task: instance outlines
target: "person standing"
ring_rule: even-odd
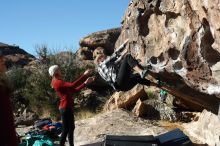
[[[92,73],[91,72],[90,70],[85,71],[84,74],[79,77],[76,81],[72,82],[66,82],[62,80],[62,74],[60,69],[58,65],[54,65],[49,68],[49,73],[52,78],[51,84],[52,88],[56,91],[57,95],[60,97],[60,101],[59,108],[61,116],[63,126],[62,127],[62,132],[60,142],[60,146],[64,146],[65,144],[66,138],[68,135],[69,144],[70,146],[74,146],[74,140],[73,135],[75,127],[74,120],[74,116],[73,111],[74,101],[72,97],[72,94],[78,92],[87,85],[94,81],[94,77],[90,77],[88,76]]]
[[[11,94],[11,90],[5,74],[6,70],[5,61],[5,59],[2,52],[0,50],[0,101],[1,99],[0,106],[0,113],[1,117],[0,124],[0,132],[1,146],[18,146],[18,139],[16,135],[14,121],[13,115],[12,106],[10,99]]]

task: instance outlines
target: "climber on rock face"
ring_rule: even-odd
[[[124,49],[126,44],[127,44],[128,40],[126,40],[120,47],[116,49],[114,53],[111,56],[107,57],[106,55],[102,54],[96,57],[95,62],[97,65],[98,72],[100,76],[116,90],[123,91],[127,91],[131,89],[137,84],[139,83],[143,85],[152,86],[157,86],[157,84],[145,79],[145,77],[148,73],[148,69],[144,69],[139,65],[138,61],[133,58],[132,55],[127,53],[127,49]],[[135,75],[133,72],[133,70],[137,72]]]

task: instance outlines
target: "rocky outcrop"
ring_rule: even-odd
[[[102,102],[105,102],[105,98],[102,96],[105,96],[105,94],[102,94],[97,92],[90,89],[88,89],[81,91],[80,94],[82,97],[81,101],[79,101],[80,109],[86,109],[93,112],[97,112],[96,111],[102,104],[105,104]]]
[[[32,61],[35,60],[35,57],[32,55],[23,50],[24,49],[19,48],[19,46],[14,46],[6,44],[0,43],[0,49],[3,53],[4,57],[5,55],[6,60],[6,64],[7,68],[9,68],[13,66],[20,67],[25,67],[23,66],[30,64],[28,63]]]
[[[152,66],[152,71],[161,77],[161,80],[171,87],[172,93],[180,99],[182,103],[190,109],[202,111],[204,108],[210,110],[215,113],[217,113],[220,100],[220,79],[219,75],[220,65],[220,5],[219,1],[213,0],[198,0],[200,1],[188,0],[165,1],[159,0],[132,0],[124,16],[122,24],[122,31],[116,43],[116,47],[117,47],[129,38],[130,42],[127,46],[134,57],[141,60],[141,64]]]
[[[94,59],[93,56],[93,51],[100,47],[104,48],[104,50],[106,54],[110,54],[114,51],[114,47],[115,43],[119,36],[121,32],[121,29],[119,28],[114,28],[116,29],[112,29],[96,32],[91,34],[85,37],[80,40],[80,47],[78,51],[77,52],[77,56],[82,59],[85,60],[90,60]]]
[[[133,116],[129,113],[123,110],[120,109],[112,111],[102,114],[98,115],[93,118],[88,119],[79,121],[76,122],[75,137],[75,144],[77,145],[81,145],[95,142],[104,140],[103,139],[106,134],[113,135],[156,135],[163,133],[168,131],[162,127],[156,126],[153,125],[151,121],[141,119]]]
[[[192,127],[186,127],[185,124],[183,126],[181,123],[173,123],[161,121],[155,121],[143,119],[132,115],[132,113],[126,111],[121,109],[117,109],[117,110],[110,111],[105,113],[101,113],[91,118],[86,119],[77,121],[75,122],[76,128],[74,132],[74,143],[76,146],[80,146],[86,144],[90,144],[90,143],[102,141],[104,139],[105,135],[127,135],[125,136],[132,135],[136,136],[141,135],[150,135],[157,136],[164,133],[174,129],[176,128],[180,128],[186,135],[190,137],[191,141],[193,142],[193,146],[206,146],[204,142],[200,141],[195,137],[189,133],[187,132]],[[19,135],[23,135],[28,132],[34,129],[33,125],[28,127],[26,126],[19,125],[16,129]],[[58,146],[59,142],[58,139],[54,141]],[[198,127],[193,127],[194,131]],[[219,131],[213,131],[216,133]],[[66,142],[66,145],[68,145],[68,142]],[[187,125],[191,125],[191,122],[190,124],[186,124]]]
[[[136,104],[133,110],[132,111],[136,116],[143,117],[148,119],[159,120],[164,120],[173,122],[177,120],[177,115],[176,113],[171,107],[167,106],[167,104],[157,100],[152,99],[148,100],[142,101],[139,99]]]
[[[27,112],[27,108],[22,114],[17,117],[15,117],[15,124],[18,125],[24,125],[29,126],[34,124],[34,122],[38,119],[38,115],[37,117],[36,113],[28,111]]]
[[[173,110],[173,106],[172,104],[170,105],[166,103],[160,102],[162,101],[157,100],[158,98],[156,94],[154,95],[150,95],[153,97],[149,97],[146,90],[143,85],[142,85],[137,84],[134,88],[129,91],[125,92],[119,91],[121,92],[115,92],[106,103],[104,107],[104,111],[109,111],[114,110],[120,108],[126,109],[132,111],[132,112],[135,116],[142,117],[146,119],[157,120],[164,120],[171,121],[173,122],[178,120],[179,116],[177,116],[177,113]],[[155,89],[154,92],[156,92]]]
[[[190,124],[183,124],[184,129],[188,132],[191,137],[195,137],[195,138],[200,140],[201,142],[206,143],[210,146],[219,146],[220,144],[220,119],[215,115],[211,113],[206,110],[204,110],[201,114],[198,121],[191,122]]]
[[[146,97],[147,95],[145,91],[143,86],[141,85],[136,85],[134,88],[129,91],[125,92],[121,91],[119,92],[115,92],[110,98],[107,102],[104,108],[106,111],[109,110],[117,109],[118,108],[131,109],[135,104],[138,100],[138,99],[142,97]]]
[[[82,47],[78,49],[77,54],[78,57],[83,60],[92,60],[93,58],[93,54],[92,50],[91,50],[87,47]]]
[[[132,115],[132,114],[126,111],[121,109],[116,109],[118,110],[108,111],[108,112],[97,115],[95,117],[83,120],[77,121],[76,120],[75,139],[75,144],[77,145],[81,145],[88,144],[96,142],[101,141],[103,140],[105,135],[136,135],[134,136],[143,135],[151,135],[156,136],[174,129],[176,128],[180,128],[189,137],[193,143],[193,146],[206,146],[203,142],[189,134],[185,128],[186,127],[183,127],[181,123],[173,123],[158,121],[160,122],[149,120],[143,119]]]

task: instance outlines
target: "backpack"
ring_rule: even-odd
[[[23,139],[21,144],[18,145],[21,146],[54,146],[53,142],[47,137],[43,135],[32,135],[34,136],[29,135],[25,138],[27,139]]]
[[[52,120],[49,118],[44,118],[46,119],[42,119],[35,122],[35,127],[40,128],[38,129],[42,129],[44,126],[52,123]]]

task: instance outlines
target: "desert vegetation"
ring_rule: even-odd
[[[59,99],[56,94],[52,88],[50,84],[51,78],[48,73],[49,66],[56,64],[60,66],[62,70],[64,80],[68,81],[72,81],[75,79],[88,68],[92,68],[92,65],[86,65],[83,67],[78,65],[75,60],[75,54],[69,51],[58,55],[58,53],[53,53],[44,45],[38,47],[37,52],[39,59],[31,63],[28,67],[22,68],[17,68],[15,67],[10,69],[7,73],[9,79],[13,90],[14,111],[22,113],[26,108],[31,111],[35,112],[40,116],[47,115],[53,118],[57,118],[59,113],[58,108]],[[82,96],[78,93],[74,95],[75,103],[79,105],[74,110],[79,111],[80,106],[79,106]]]

